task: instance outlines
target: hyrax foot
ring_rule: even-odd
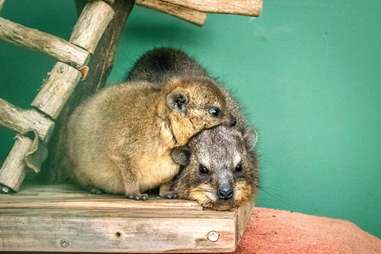
[[[104,193],[102,190],[94,187],[90,187],[92,188],[89,188],[90,193],[93,194],[100,195]]]
[[[175,192],[166,192],[168,193],[160,194],[161,199],[162,198],[171,199],[176,199],[177,197],[177,193]]]
[[[148,200],[148,194],[128,194],[127,197],[128,199],[141,200],[143,201]]]

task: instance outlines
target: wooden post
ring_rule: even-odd
[[[0,170],[0,193],[7,193],[11,191],[18,191],[24,179],[25,175],[25,169],[24,156],[29,150],[32,144],[32,140],[27,137],[17,135],[15,143],[3,164]]]
[[[77,68],[81,68],[87,62],[89,55],[87,51],[75,45],[60,38],[38,30],[29,28],[2,18],[0,18],[0,39],[2,39],[15,44],[24,46],[47,54],[60,61],[71,65]]]
[[[102,1],[95,1],[87,4],[82,11],[80,16],[74,28],[74,30],[70,38],[70,42],[81,47],[85,49],[91,53],[93,53],[98,43],[106,28],[114,16],[114,11],[110,5]]]
[[[259,16],[262,9],[263,0],[163,0],[163,1],[174,4],[182,6],[203,12],[213,13],[217,13],[236,14],[250,16]]]
[[[86,80],[82,81],[70,98],[64,107],[56,123],[56,130],[49,145],[48,172],[49,177],[54,178],[57,173],[58,168],[55,163],[62,159],[62,153],[61,153],[57,143],[60,129],[65,125],[72,110],[86,98],[105,85],[105,82],[111,70],[116,49],[117,44],[127,18],[134,4],[134,0],[115,0],[112,6],[115,14],[99,42],[89,63],[89,72]],[[76,0],[77,6],[83,6],[84,0]]]
[[[184,6],[177,5],[160,0],[136,0],[136,4],[145,7],[157,10],[166,13],[184,20],[199,26],[203,26],[206,20],[207,16],[207,14],[203,12],[198,11],[183,7]]]
[[[81,72],[74,68],[64,63],[58,62],[48,74],[48,77],[43,85],[41,89],[33,101],[32,105],[48,115],[55,120],[58,117],[62,109],[74,90],[81,78]]]

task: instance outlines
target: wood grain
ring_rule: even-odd
[[[0,170],[0,185],[4,185],[14,191],[18,191],[20,188],[23,181],[25,177],[25,170],[26,166],[24,160],[25,156],[30,149],[32,145],[32,141],[30,138],[19,135],[16,138],[15,144],[13,146],[2,166]]]
[[[136,4],[142,6],[160,11],[166,13],[184,20],[199,26],[203,26],[206,20],[207,16],[207,14],[203,12],[198,11],[183,7],[184,6],[177,5],[160,0],[136,0]]]
[[[60,38],[44,32],[35,29],[29,28],[5,19],[0,17],[0,39],[19,45],[42,52],[60,61],[68,64],[78,68],[86,64],[89,56],[89,53],[85,50],[75,45]]]
[[[14,130],[20,133],[31,130],[31,129],[36,131],[42,140],[47,140],[52,133],[54,126],[54,122],[33,109],[27,110],[23,110],[11,104],[0,98],[0,125]]]
[[[54,119],[58,118],[65,104],[68,100],[81,78],[81,72],[74,68],[64,63],[58,62],[48,74],[48,76],[41,89],[31,104]]]
[[[85,49],[91,53],[94,53],[96,47],[106,28],[114,16],[114,11],[110,5],[102,1],[92,1],[87,4],[82,11],[80,16],[75,26],[70,38],[70,42],[81,47]]]
[[[174,4],[186,7],[192,9],[197,10],[202,12],[215,13],[235,14],[251,16],[259,16],[262,10],[263,0],[163,0],[163,1]]]
[[[233,252],[238,244],[239,236],[242,232],[251,209],[251,205],[245,205],[238,209],[224,212],[208,210],[202,210],[198,204],[192,201],[180,200],[166,200],[154,198],[147,201],[137,201],[127,200],[123,197],[108,195],[93,195],[77,189],[74,185],[62,185],[38,186],[28,185],[18,193],[11,195],[0,195],[0,251],[97,252],[115,253],[168,252],[194,253],[201,252]],[[209,236],[212,231],[218,236],[215,242]]]

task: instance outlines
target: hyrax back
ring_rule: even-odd
[[[172,152],[173,160],[182,165],[181,171],[175,179],[172,187],[175,195],[181,198],[194,200],[200,203],[204,207],[219,210],[228,210],[234,207],[238,207],[243,203],[251,200],[256,190],[258,179],[258,164],[255,152],[252,149],[252,141],[251,133],[243,133],[234,128],[230,128],[223,126],[218,126],[211,129],[205,130],[200,133],[191,140],[186,147],[181,148],[177,148]]]
[[[212,127],[227,121],[224,98],[216,87],[207,79],[198,79],[196,83],[183,79],[170,79],[161,89],[147,82],[132,82],[103,89],[79,106],[73,113],[69,120],[63,140],[66,149],[67,159],[64,163],[74,179],[84,187],[97,188],[109,193],[122,193],[132,198],[145,199],[147,195],[141,195],[141,193],[158,186],[172,179],[178,172],[179,166],[172,161],[170,153],[174,147],[185,145],[191,137],[203,129]]]

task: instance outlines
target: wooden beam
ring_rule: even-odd
[[[3,164],[0,170],[0,180],[1,192],[6,193],[10,191],[10,190],[14,191],[18,191],[25,177],[25,168],[26,166],[24,161],[25,155],[30,149],[32,145],[32,141],[30,138],[19,135],[16,137],[16,141]]]
[[[80,84],[70,98],[63,109],[57,121],[56,129],[59,130],[65,125],[72,110],[85,99],[99,89],[103,87],[112,67],[115,52],[118,41],[128,16],[134,4],[133,0],[115,0],[115,2],[112,6],[115,14],[99,42],[97,47],[88,65],[89,69],[88,77],[83,81]],[[55,174],[54,170],[58,169],[54,162],[61,160],[62,153],[61,152],[60,147],[57,147],[59,131],[56,131],[53,135],[49,148],[49,168],[53,170],[47,174]],[[76,2],[79,7],[84,0]]]
[[[214,13],[236,14],[240,15],[253,16],[259,16],[261,12],[263,4],[263,0],[163,0],[163,1],[203,12]]]
[[[97,195],[87,194],[70,186],[62,185],[56,186],[40,186],[36,189],[32,186],[26,186],[20,192],[13,195],[0,195],[0,247],[0,251],[66,252],[145,253],[173,252],[182,253],[202,253],[233,252],[238,244],[239,237],[251,212],[251,206],[247,205],[226,212],[207,210],[203,210],[196,202],[184,200],[175,200],[151,199],[147,201],[138,201],[128,200],[123,197],[111,195]]]
[[[70,42],[81,47],[85,49],[91,53],[93,53],[98,43],[106,28],[112,19],[114,15],[114,11],[110,5],[102,1],[94,1],[88,3],[84,8],[74,28],[74,30],[70,38]]]
[[[203,12],[198,11],[183,7],[184,6],[177,5],[160,0],[136,0],[136,4],[145,7],[157,10],[166,13],[184,20],[199,26],[203,26],[206,20],[207,16],[207,14]]]
[[[85,50],[75,45],[60,38],[44,32],[34,29],[26,27],[0,17],[0,38],[6,41],[42,52],[62,62],[66,63],[75,67],[80,68],[87,63],[89,53]]]
[[[24,110],[20,109],[0,98],[0,125],[5,127],[10,128],[20,133],[22,133],[30,130],[34,130],[38,133],[39,137],[43,140],[47,140],[52,133],[54,126],[54,122],[47,118],[33,109],[29,110]]]
[[[57,119],[64,106],[80,81],[81,75],[85,78],[87,74],[88,68],[83,73],[63,63],[57,63],[49,74],[47,79],[42,88],[32,103],[33,106],[38,108],[54,119]],[[106,3],[102,1],[91,1],[85,5],[75,26],[72,34],[70,38],[71,42],[93,53],[98,43],[106,28],[114,16],[114,10]]]
[[[81,72],[74,68],[64,63],[57,62],[49,74],[47,78],[41,89],[31,104],[54,119],[57,119],[62,109],[69,98],[73,92],[78,83],[81,79]]]

